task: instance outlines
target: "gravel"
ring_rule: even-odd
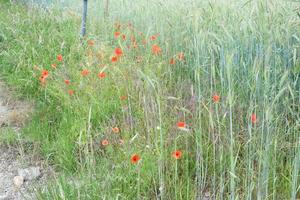
[[[0,142],[0,200],[13,200],[34,199],[34,192],[38,186],[44,186],[48,177],[52,172],[49,167],[43,167],[45,166],[42,160],[35,155],[26,152],[25,153],[21,143],[13,146],[6,146]],[[0,84],[0,134],[5,134],[5,131],[1,131],[1,129],[8,127],[16,131],[15,134],[20,134],[22,125],[27,121],[28,117],[32,111],[32,106],[27,102],[15,100],[12,96],[10,91],[6,88],[2,82]]]

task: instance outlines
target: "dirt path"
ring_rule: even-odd
[[[0,143],[0,200],[21,200],[33,193],[36,184],[42,185],[46,180],[49,173],[49,168],[45,168],[42,161],[36,156],[25,152],[22,142],[17,140],[17,144],[9,145]],[[31,105],[27,102],[17,100],[13,98],[10,91],[6,88],[2,82],[0,82],[0,138],[4,136],[4,134],[8,134],[8,131],[16,135],[17,139],[22,126],[29,117],[33,109]],[[34,199],[33,197],[29,197],[29,199]]]

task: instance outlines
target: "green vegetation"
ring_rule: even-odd
[[[39,199],[185,199],[198,199],[205,195],[218,199],[300,199],[300,77],[299,73],[300,59],[300,20],[296,8],[300,3],[277,0],[229,1],[193,1],[187,2],[168,0],[164,1],[142,0],[121,1],[111,0],[108,15],[104,16],[102,1],[91,2],[87,38],[79,38],[80,16],[76,13],[78,0],[73,10],[44,9],[6,2],[0,3],[0,73],[6,81],[25,97],[32,99],[36,102],[35,113],[31,120],[22,131],[23,136],[39,144],[40,153],[61,173],[60,177],[50,182],[47,191],[41,189],[37,195]],[[116,62],[110,61],[116,48],[121,48],[123,53]],[[141,159],[136,163],[131,163],[132,154],[138,154]],[[183,154],[175,159],[174,150],[178,150]]]
[[[8,128],[2,128],[0,132],[0,145],[2,144],[7,145],[11,145],[17,143],[18,139],[17,136],[12,129]]]

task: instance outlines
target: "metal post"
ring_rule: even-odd
[[[83,13],[82,20],[81,35],[82,37],[85,36],[86,32],[86,26],[87,10],[87,0],[83,0]]]
[[[109,6],[109,0],[106,0],[105,6],[104,15],[106,17],[108,17],[109,11],[108,12]]]

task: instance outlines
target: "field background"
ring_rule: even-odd
[[[18,91],[22,97],[35,101],[36,110],[31,120],[22,131],[23,138],[19,140],[32,151],[36,151],[59,172],[59,176],[50,181],[46,190],[39,190],[36,196],[40,199],[197,199],[300,199],[300,48],[300,6],[298,1],[269,0],[228,1],[166,0],[110,0],[106,10],[106,3],[99,1],[89,1],[87,33],[86,38],[79,38],[82,1],[68,1],[40,3],[12,4],[7,1],[0,2],[0,73],[7,83]],[[111,63],[110,59],[117,47],[122,48],[124,55],[117,63]],[[39,79],[42,70],[49,70],[46,86],[42,86]],[[131,164],[130,159],[134,153],[142,157],[138,164]],[[162,53],[154,56],[151,47],[155,44],[161,47]],[[184,155],[177,160],[171,156],[174,150],[180,150]],[[113,37],[116,30],[126,35],[126,40]],[[184,130],[177,127],[181,120],[188,125]],[[97,77],[98,72],[105,72],[106,76],[103,80]],[[87,68],[91,73],[82,77],[81,72]],[[219,102],[212,101],[213,95],[221,96]],[[111,143],[107,146],[100,145],[105,138]],[[117,126],[121,131],[116,134],[110,130]],[[63,62],[57,62],[57,54],[62,54]],[[66,79],[71,81],[70,86],[63,83]],[[254,114],[258,118],[254,123],[251,119]],[[133,36],[138,48],[133,48]],[[172,58],[176,60],[175,64],[168,63]],[[68,95],[70,90],[74,90],[74,95]],[[177,57],[182,51],[184,58]],[[156,36],[156,40],[150,40],[151,36]],[[50,66],[57,63],[56,69]],[[87,45],[92,40],[94,45]]]

